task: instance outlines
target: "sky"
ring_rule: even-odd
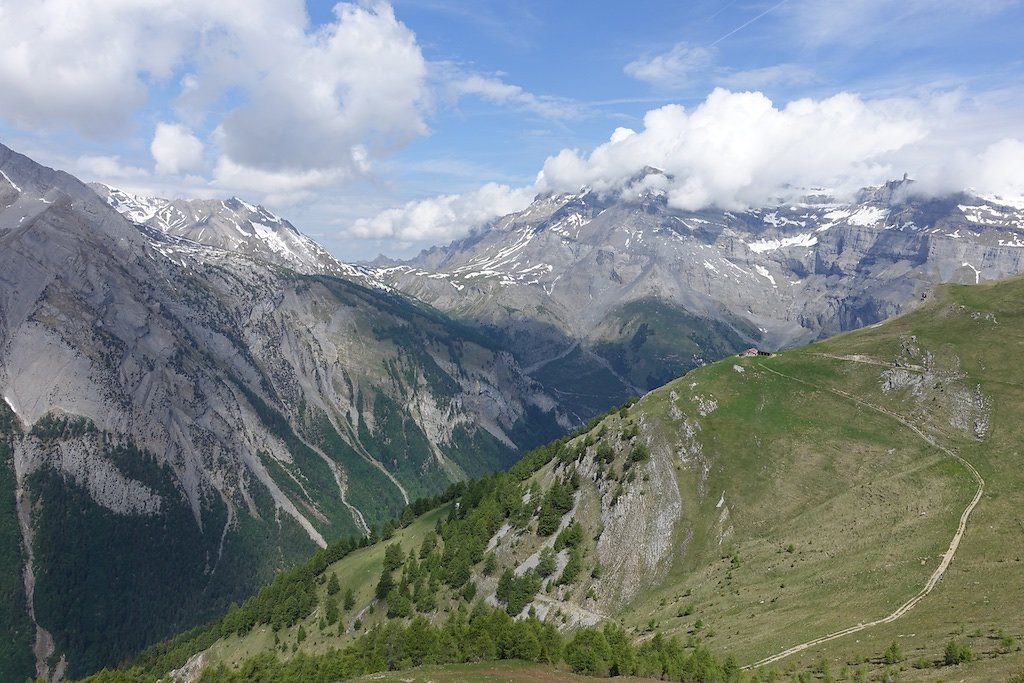
[[[1024,0],[721,0],[602,2],[403,0],[347,3],[283,0],[0,0],[0,142],[45,164],[136,193],[164,197],[239,197],[271,208],[346,261],[369,260],[380,254],[401,259],[460,237],[500,215],[525,208],[537,193],[575,191],[584,186],[612,194],[658,188],[677,209],[742,208],[780,201],[807,188],[825,187],[840,195],[908,173],[925,194],[968,189],[1003,198],[1024,197]],[[646,165],[667,173],[635,180]]]

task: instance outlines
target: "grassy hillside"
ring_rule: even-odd
[[[733,358],[696,370],[599,421],[570,440],[531,454],[511,472],[457,491],[451,501],[402,528],[387,543],[402,549],[386,599],[374,597],[388,553],[384,544],[359,549],[324,567],[313,607],[287,627],[258,626],[220,639],[192,663],[233,669],[257,653],[275,652],[282,660],[344,648],[375,625],[420,615],[439,623],[482,599],[523,618],[528,613],[570,634],[588,624],[615,622],[639,645],[675,638],[691,656],[704,647],[749,667],[808,642],[821,641],[744,674],[751,680],[780,676],[802,680],[1006,680],[1024,670],[1024,464],[1019,406],[1024,402],[1024,373],[1014,361],[1024,342],[1024,279],[990,285],[941,287],[916,311],[891,322],[771,357]],[[352,607],[329,624],[331,575],[353,595]]]

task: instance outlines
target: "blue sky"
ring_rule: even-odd
[[[522,206],[538,191],[591,187],[618,192],[637,169],[648,164],[671,170],[673,181],[664,189],[674,206],[736,208],[770,200],[791,186],[826,186],[839,191],[909,173],[934,192],[970,187],[999,196],[1024,196],[1024,49],[1020,44],[1024,5],[1008,0],[721,1],[604,3],[417,0],[354,4],[292,0],[49,0],[31,3],[0,2],[0,141],[49,165],[140,193],[164,196],[239,196],[268,205],[346,260],[405,255],[459,236],[481,222]]]

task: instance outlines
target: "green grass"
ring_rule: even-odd
[[[287,648],[283,656],[291,652],[290,645],[297,644],[299,627],[303,628],[309,635],[302,645],[303,652],[318,655],[330,648],[343,647],[369,628],[385,619],[382,605],[375,605],[372,613],[364,613],[361,619],[363,627],[357,631],[352,628],[357,616],[374,603],[374,591],[381,572],[385,546],[398,542],[406,553],[411,549],[419,549],[425,535],[433,530],[437,521],[447,515],[451,506],[444,506],[421,516],[409,526],[399,530],[387,541],[353,551],[343,559],[329,566],[323,574],[337,576],[341,587],[338,597],[342,597],[347,589],[352,589],[356,605],[350,610],[341,612],[341,621],[346,631],[339,635],[337,625],[328,627],[325,632],[320,629],[319,622],[322,610],[318,608],[313,613],[290,628],[283,629],[277,634],[280,642]],[[223,663],[234,666],[259,653],[274,647],[274,633],[269,626],[259,626],[247,635],[222,639],[207,652],[207,660],[210,664]],[[326,583],[318,587],[318,599],[322,602],[327,594]]]
[[[563,669],[529,663],[509,662],[488,662],[443,666],[445,667],[423,667],[397,672],[383,672],[352,679],[355,681],[393,683],[594,683],[595,678],[575,674]],[[624,683],[645,682],[653,679],[630,677],[618,677],[614,680]]]
[[[1011,633],[1024,632],[1024,550],[1024,477],[1019,418],[1024,374],[1012,360],[1012,349],[1024,346],[1024,318],[1019,311],[1024,282],[1018,279],[985,288],[955,287],[938,291],[925,309],[876,328],[863,330],[770,358],[729,359],[696,371],[647,396],[630,414],[648,420],[664,444],[679,443],[679,424],[669,416],[670,391],[678,395],[677,407],[699,427],[697,436],[708,471],[702,482],[691,464],[677,469],[684,510],[674,533],[676,553],[670,572],[616,616],[642,634],[653,622],[661,632],[699,636],[719,654],[733,654],[747,662],[826,633],[885,616],[920,589],[947,548],[961,513],[977,487],[967,470],[898,421],[872,407],[895,412],[974,464],[988,481],[987,493],[973,515],[956,560],[937,589],[900,621],[827,644],[792,660],[809,667],[820,653],[847,660],[869,639],[879,656],[895,634],[914,632],[921,651],[938,659],[951,630],[951,615],[967,624],[967,630],[1002,628]],[[914,396],[910,390],[881,392],[881,374],[895,359],[911,334],[943,378]],[[983,442],[951,424],[955,391],[973,392],[980,385],[992,425]],[[701,417],[698,397],[717,400],[716,410]],[[723,492],[729,516],[723,523],[717,503]],[[879,364],[827,357],[858,355]],[[861,403],[831,391],[849,392]]]
[[[718,656],[733,655],[744,664],[831,632],[884,617],[922,589],[948,547],[961,514],[976,492],[976,481],[952,451],[977,468],[986,481],[985,493],[971,518],[955,559],[934,591],[901,619],[811,648],[774,666],[784,676],[810,671],[827,659],[833,677],[863,669],[877,680],[887,669],[881,655],[895,639],[906,656],[895,668],[905,680],[1005,680],[1024,667],[1024,513],[1024,436],[1019,407],[1024,404],[1024,370],[1015,361],[1015,350],[1024,347],[1024,278],[989,286],[939,288],[921,309],[892,322],[768,358],[730,359],[695,370],[606,419],[569,443],[566,457],[540,466],[522,486],[546,491],[556,479],[576,472],[581,486],[574,514],[585,530],[581,551],[584,570],[573,584],[539,595],[552,611],[593,610],[622,623],[636,639],[649,638],[653,631],[709,646]],[[384,555],[381,544],[353,552],[328,570],[357,592],[357,610],[369,605]],[[502,570],[518,566],[542,545],[533,515],[522,532],[510,532],[494,549],[499,568],[490,579],[473,567],[480,597],[490,595]],[[487,666],[404,671],[400,680],[487,680],[494,670],[505,680],[568,680],[564,672],[511,665],[513,672]],[[210,652],[213,661],[235,664],[274,644],[272,632],[258,631],[220,642]],[[667,541],[667,553],[638,577],[617,576],[610,560]],[[312,654],[349,643],[353,634],[322,633],[316,612],[300,624],[309,635],[299,648]],[[929,367],[917,385],[883,392],[884,378],[896,363]],[[439,508],[394,535],[406,550],[416,545],[447,511]],[[938,665],[950,639],[964,640],[977,659],[954,669]],[[669,526],[648,523],[672,502],[653,495],[677,488],[680,511]],[[296,641],[299,624],[278,634],[280,656],[287,657]],[[624,601],[615,597],[627,578],[642,587]],[[650,460],[627,462],[640,442],[648,446]],[[367,626],[384,619],[379,604],[363,621]],[[614,538],[622,534],[606,557],[599,539]],[[612,450],[611,462],[597,462],[601,444]],[[628,515],[626,531],[613,531],[615,518]],[[978,416],[987,427],[975,433]]]

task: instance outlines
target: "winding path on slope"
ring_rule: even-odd
[[[936,442],[919,428],[898,414],[867,402],[839,389],[820,387],[804,380],[783,373],[758,363],[759,368],[776,375],[805,385],[820,391],[824,390],[845,398],[865,407],[888,416],[904,425],[933,447],[943,452],[956,460],[971,472],[978,485],[976,493],[961,515],[957,530],[952,539],[938,566],[920,591],[887,616],[870,622],[858,624],[797,645],[743,667],[748,670],[777,662],[794,654],[836,639],[876,626],[891,623],[902,617],[912,609],[932,591],[941,579],[953,560],[966,529],[968,519],[982,497],[985,485],[985,481],[976,468],[958,454]]]

